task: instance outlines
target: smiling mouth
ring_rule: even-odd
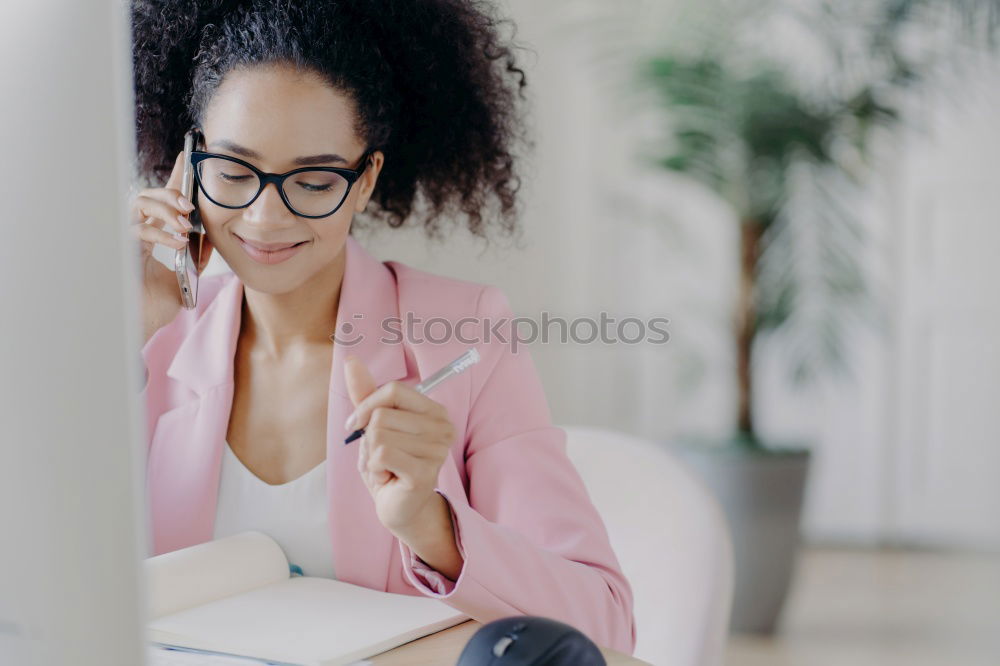
[[[308,242],[309,241],[301,241],[293,244],[275,248],[267,249],[269,248],[262,247],[236,234],[233,234],[244,244],[260,252],[272,253],[294,248]]]

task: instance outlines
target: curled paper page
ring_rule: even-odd
[[[244,592],[290,577],[289,565],[281,547],[271,538],[260,532],[249,531],[145,559],[144,564],[149,613],[148,618],[152,620],[212,601]]]

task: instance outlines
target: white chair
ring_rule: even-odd
[[[731,541],[724,517],[714,498],[662,444],[607,429],[561,425],[567,433],[567,453],[579,471],[593,503],[606,524],[612,546],[633,589],[637,639],[634,656],[657,666],[712,666],[722,665],[733,592],[733,559]]]

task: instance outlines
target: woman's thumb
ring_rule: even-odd
[[[369,395],[377,389],[375,381],[365,364],[357,356],[348,355],[344,362],[345,382],[351,402],[356,406]]]

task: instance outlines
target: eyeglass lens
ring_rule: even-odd
[[[349,183],[345,178],[334,172],[309,170],[296,173],[286,179],[283,184],[284,194],[290,205],[298,214],[309,216],[319,216],[328,214],[339,206],[345,197]],[[217,158],[207,158],[198,163],[200,181],[210,199],[223,206],[241,207],[247,205],[260,188],[260,180],[253,171],[235,162]]]

